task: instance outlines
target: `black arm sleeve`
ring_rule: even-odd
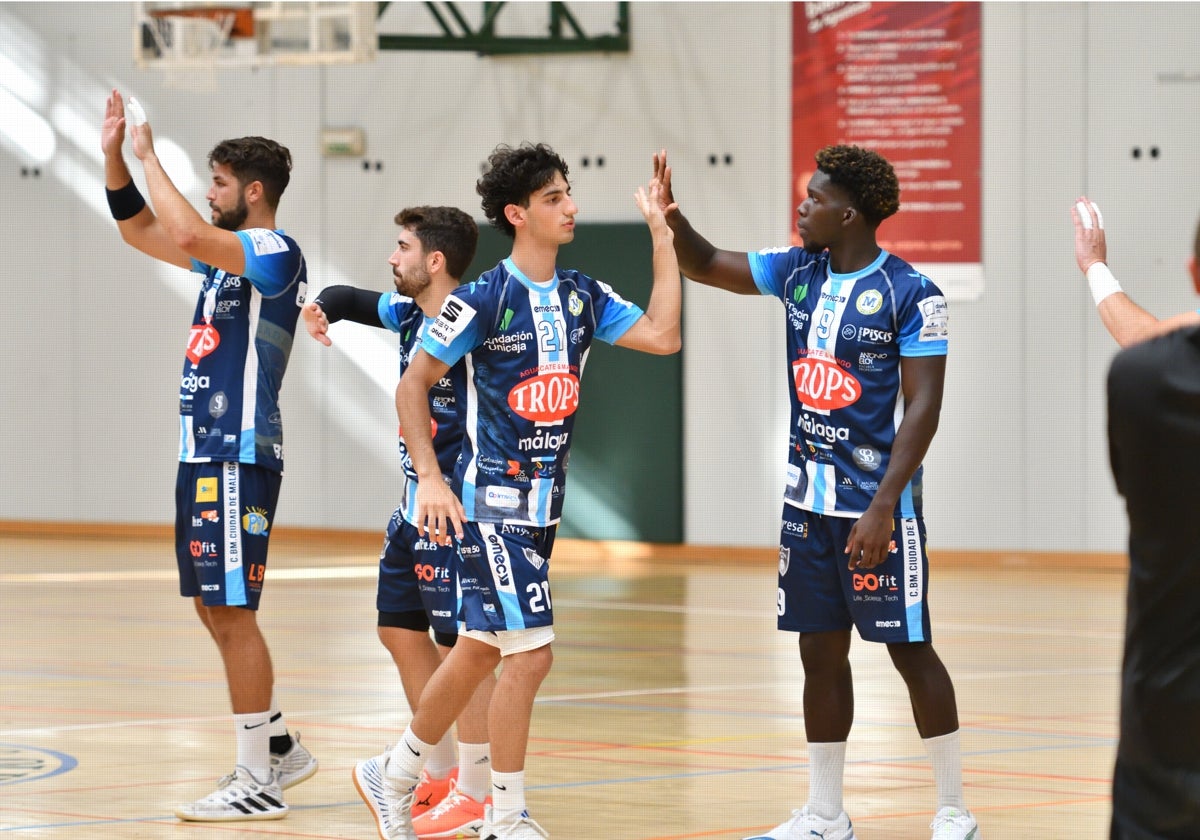
[[[325,314],[330,324],[344,319],[379,328],[385,327],[378,313],[378,303],[381,293],[345,285],[335,285],[324,289],[315,300]]]

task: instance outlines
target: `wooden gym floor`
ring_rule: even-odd
[[[238,840],[372,838],[378,835],[350,780],[351,766],[393,742],[409,718],[398,678],[374,631],[375,540],[276,540],[260,620],[273,652],[281,708],[322,765],[315,778],[287,792],[292,811],[283,822],[182,824],[171,816],[174,805],[205,795],[233,763],[233,736],[220,660],[189,604],[178,596],[168,537],[125,539],[117,531],[96,537],[0,535],[0,838],[149,838]],[[684,548],[614,553],[563,540],[555,557],[556,662],[535,707],[527,777],[530,811],[555,840],[733,840],[775,825],[803,803],[807,787],[797,638],[774,630],[775,570],[770,553],[710,550],[699,560]],[[942,562],[935,551],[931,602],[935,644],[955,680],[961,718],[966,797],[988,840],[1106,837],[1115,735],[1125,576],[1119,563],[1077,557],[1069,569],[1044,561]],[[855,640],[853,651],[857,711],[847,755],[846,804],[860,839],[927,838],[933,803],[932,779],[901,682],[882,648]]]

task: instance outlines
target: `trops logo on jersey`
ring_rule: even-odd
[[[192,325],[189,334],[186,351],[186,355],[193,365],[197,365],[201,359],[214,351],[220,343],[220,337],[216,328],[210,323]]]
[[[809,356],[793,362],[794,383],[801,404],[820,410],[831,410],[844,408],[855,403],[862,394],[861,384],[852,374],[842,368],[832,359],[816,356]]]
[[[551,372],[539,374],[520,383],[509,392],[508,403],[513,412],[525,419],[537,422],[556,422],[574,414],[578,407],[579,381],[574,374],[567,372]]]

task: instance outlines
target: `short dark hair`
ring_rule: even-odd
[[[272,210],[277,208],[279,201],[289,182],[292,159],[288,149],[275,141],[256,136],[224,140],[214,147],[207,157],[210,169],[217,164],[227,165],[242,187],[254,181],[259,181],[263,184],[265,200]]]
[[[851,203],[867,220],[872,226],[877,226],[885,219],[896,213],[900,206],[900,189],[898,180],[892,165],[876,152],[856,146],[840,145],[830,145],[818,151],[815,156],[818,169],[828,176],[831,183],[845,192]]]
[[[568,176],[568,165],[549,145],[525,143],[515,148],[505,145],[497,146],[488,158],[486,170],[476,183],[476,192],[482,197],[482,208],[491,225],[510,238],[515,237],[515,230],[503,211],[510,203],[528,207],[531,195],[551,182],[556,173],[561,173],[565,180]]]
[[[474,257],[478,240],[478,227],[470,216],[457,208],[444,206],[419,206],[402,209],[395,217],[395,223],[412,231],[426,252],[440,251],[445,257],[447,273],[456,280],[461,279]]]

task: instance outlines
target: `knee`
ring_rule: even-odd
[[[504,669],[518,671],[528,679],[540,681],[546,677],[550,671],[553,663],[553,652],[551,646],[548,644],[534,650],[511,655],[504,658]]]
[[[907,677],[920,674],[936,663],[940,663],[929,642],[921,643],[900,643],[888,644],[887,648],[894,666],[901,675]]]
[[[499,648],[478,641],[474,639],[460,637],[456,643],[445,656],[445,661],[454,661],[458,667],[463,667],[474,674],[478,674],[482,677],[494,670],[501,660]]]
[[[242,638],[248,633],[257,633],[256,613],[252,610],[245,609],[238,607],[208,607],[206,624],[217,642],[221,645]]]
[[[802,663],[806,672],[835,671],[847,666],[849,661],[850,638],[849,633],[801,633],[799,640],[799,646]]]

